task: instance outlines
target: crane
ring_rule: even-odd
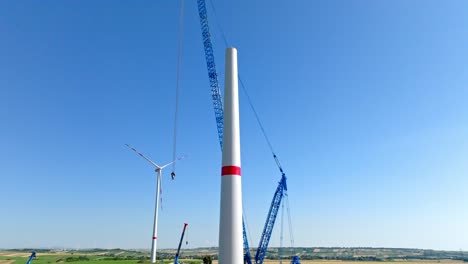
[[[187,225],[189,224],[185,223],[184,224],[184,225],[180,240],[176,254],[174,261],[174,264],[179,264],[179,255],[181,247],[183,240]]]
[[[37,252],[33,251],[26,264],[31,264],[32,260],[36,258],[36,253]]]
[[[205,0],[197,0],[198,8],[200,19],[204,48],[206,59],[209,79],[211,91],[212,100],[214,108],[216,122],[218,134],[218,138],[220,143],[220,147],[222,148],[223,142],[223,105],[215,62],[208,21]]]
[[[202,35],[210,85],[211,93],[214,109],[219,141],[221,149],[223,144],[222,140],[223,136],[223,106],[217,72],[215,62],[213,48],[209,26],[205,0],[197,0],[198,9],[200,20]],[[255,264],[262,264],[265,257],[268,245],[282,199],[287,189],[285,174],[276,155],[273,152],[273,156],[282,176],[274,195],[267,218],[255,258]],[[245,253],[244,258],[244,263],[252,264],[252,260],[244,222],[243,220],[243,231],[244,249]],[[294,257],[292,264],[300,264],[298,257]]]
[[[198,10],[200,18],[201,29],[207,66],[210,85],[211,93],[214,109],[220,147],[222,148],[223,144],[223,105],[215,62],[208,21],[206,6],[205,0],[197,0]],[[246,233],[244,222],[243,223],[243,237],[245,256],[244,260],[247,264],[251,264],[251,259],[250,250]]]
[[[257,250],[255,257],[255,263],[258,264],[263,263],[272,232],[276,219],[284,193],[287,191],[286,178],[285,174],[283,173],[280,181],[274,195],[265,224]]]

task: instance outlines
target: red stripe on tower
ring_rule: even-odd
[[[237,176],[241,176],[241,168],[237,166],[223,166],[221,172],[221,176],[232,175]]]

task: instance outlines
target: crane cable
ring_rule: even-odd
[[[229,45],[225,34],[223,29],[220,24],[217,18],[216,11],[216,10],[212,1],[213,0],[209,0],[211,6],[213,11],[216,23],[217,26],[219,31],[221,32],[226,49]]]
[[[278,158],[277,157],[275,153],[272,145],[268,137],[261,121],[248,92],[240,75],[239,76],[238,78],[241,85],[241,87],[243,91],[246,96],[248,103],[252,111],[265,139],[267,143],[275,161],[279,169],[282,174],[284,173]],[[209,0],[210,3],[213,10],[214,15],[217,27],[221,33],[226,49],[229,45],[225,33],[219,22],[216,14],[216,10],[212,1],[213,0]]]
[[[252,237],[250,232],[250,228],[249,228],[247,216],[245,212],[244,207],[242,209],[243,214],[243,218],[245,226],[245,227],[247,230],[248,236],[248,240],[250,246],[252,243],[252,239],[251,239]]]
[[[289,198],[287,193],[285,193],[285,196],[287,212],[288,216],[289,230],[291,245],[291,252],[293,257],[295,254],[294,245],[295,241],[294,240],[294,236],[292,226],[292,222],[291,218],[289,202]]]
[[[282,264],[282,258],[283,240],[283,233],[284,215],[284,200],[281,204],[281,222],[280,239],[280,248],[279,246],[278,252],[280,264]]]
[[[173,142],[173,156],[172,160],[176,160],[177,137],[178,122],[179,102],[180,70],[182,54],[183,21],[184,5],[184,0],[180,0],[179,24],[178,39],[178,47],[177,62],[176,85],[175,108],[174,119]],[[173,179],[175,176],[176,163],[173,163],[171,175]]]
[[[281,222],[280,239],[280,243],[279,254],[280,264],[282,263],[282,259],[283,235],[284,210],[285,204],[286,202],[286,206],[288,218],[289,232],[291,248],[291,256],[295,256],[294,241],[294,236],[292,226],[292,222],[290,212],[289,200],[287,192],[286,193],[285,191],[283,200],[281,204]]]

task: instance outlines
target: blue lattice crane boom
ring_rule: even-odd
[[[284,173],[282,173],[282,176],[274,195],[268,214],[266,221],[257,250],[255,258],[255,264],[259,264],[263,263],[271,236],[280,206],[285,193],[287,190],[286,177]]]
[[[243,227],[243,231],[244,253],[245,251],[244,258],[244,264],[252,264],[251,258],[250,249],[248,242],[246,230],[245,226],[244,221],[242,223]]]
[[[216,67],[215,62],[209,27],[207,14],[205,0],[197,0],[199,14],[202,33],[203,42],[207,66],[212,98],[215,114],[218,136],[221,148],[223,144],[223,107],[222,100]]]
[[[222,99],[215,62],[209,27],[208,19],[205,0],[197,0],[198,9],[200,20],[205,55],[207,66],[210,85],[211,93],[214,109],[220,147],[222,148],[223,142],[223,106]],[[243,223],[243,236],[245,256],[244,257],[244,262],[248,264],[252,264],[251,259],[250,250],[246,233],[244,222]]]

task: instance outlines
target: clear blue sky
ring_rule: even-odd
[[[231,45],[238,48],[240,73],[287,174],[296,246],[354,246],[468,249],[468,161],[468,22],[466,1],[265,1],[214,1],[217,16]],[[128,142],[161,164],[171,160],[177,53],[178,1],[0,1],[0,180],[0,248],[65,246],[82,248],[97,247],[150,248],[155,186],[155,176],[151,167],[123,146]],[[172,182],[167,171],[163,182],[163,209],[160,215],[159,247],[176,247],[183,222],[189,222],[188,237],[190,247],[217,245],[219,216],[220,154],[195,1],[185,1],[178,154],[189,153],[190,157],[177,166],[178,177]],[[273,193],[280,176],[243,93],[241,93],[241,128],[244,206],[250,228],[252,246],[257,245]],[[224,43],[210,7],[209,13],[220,80],[223,81]],[[270,245],[280,244],[277,227]]]

